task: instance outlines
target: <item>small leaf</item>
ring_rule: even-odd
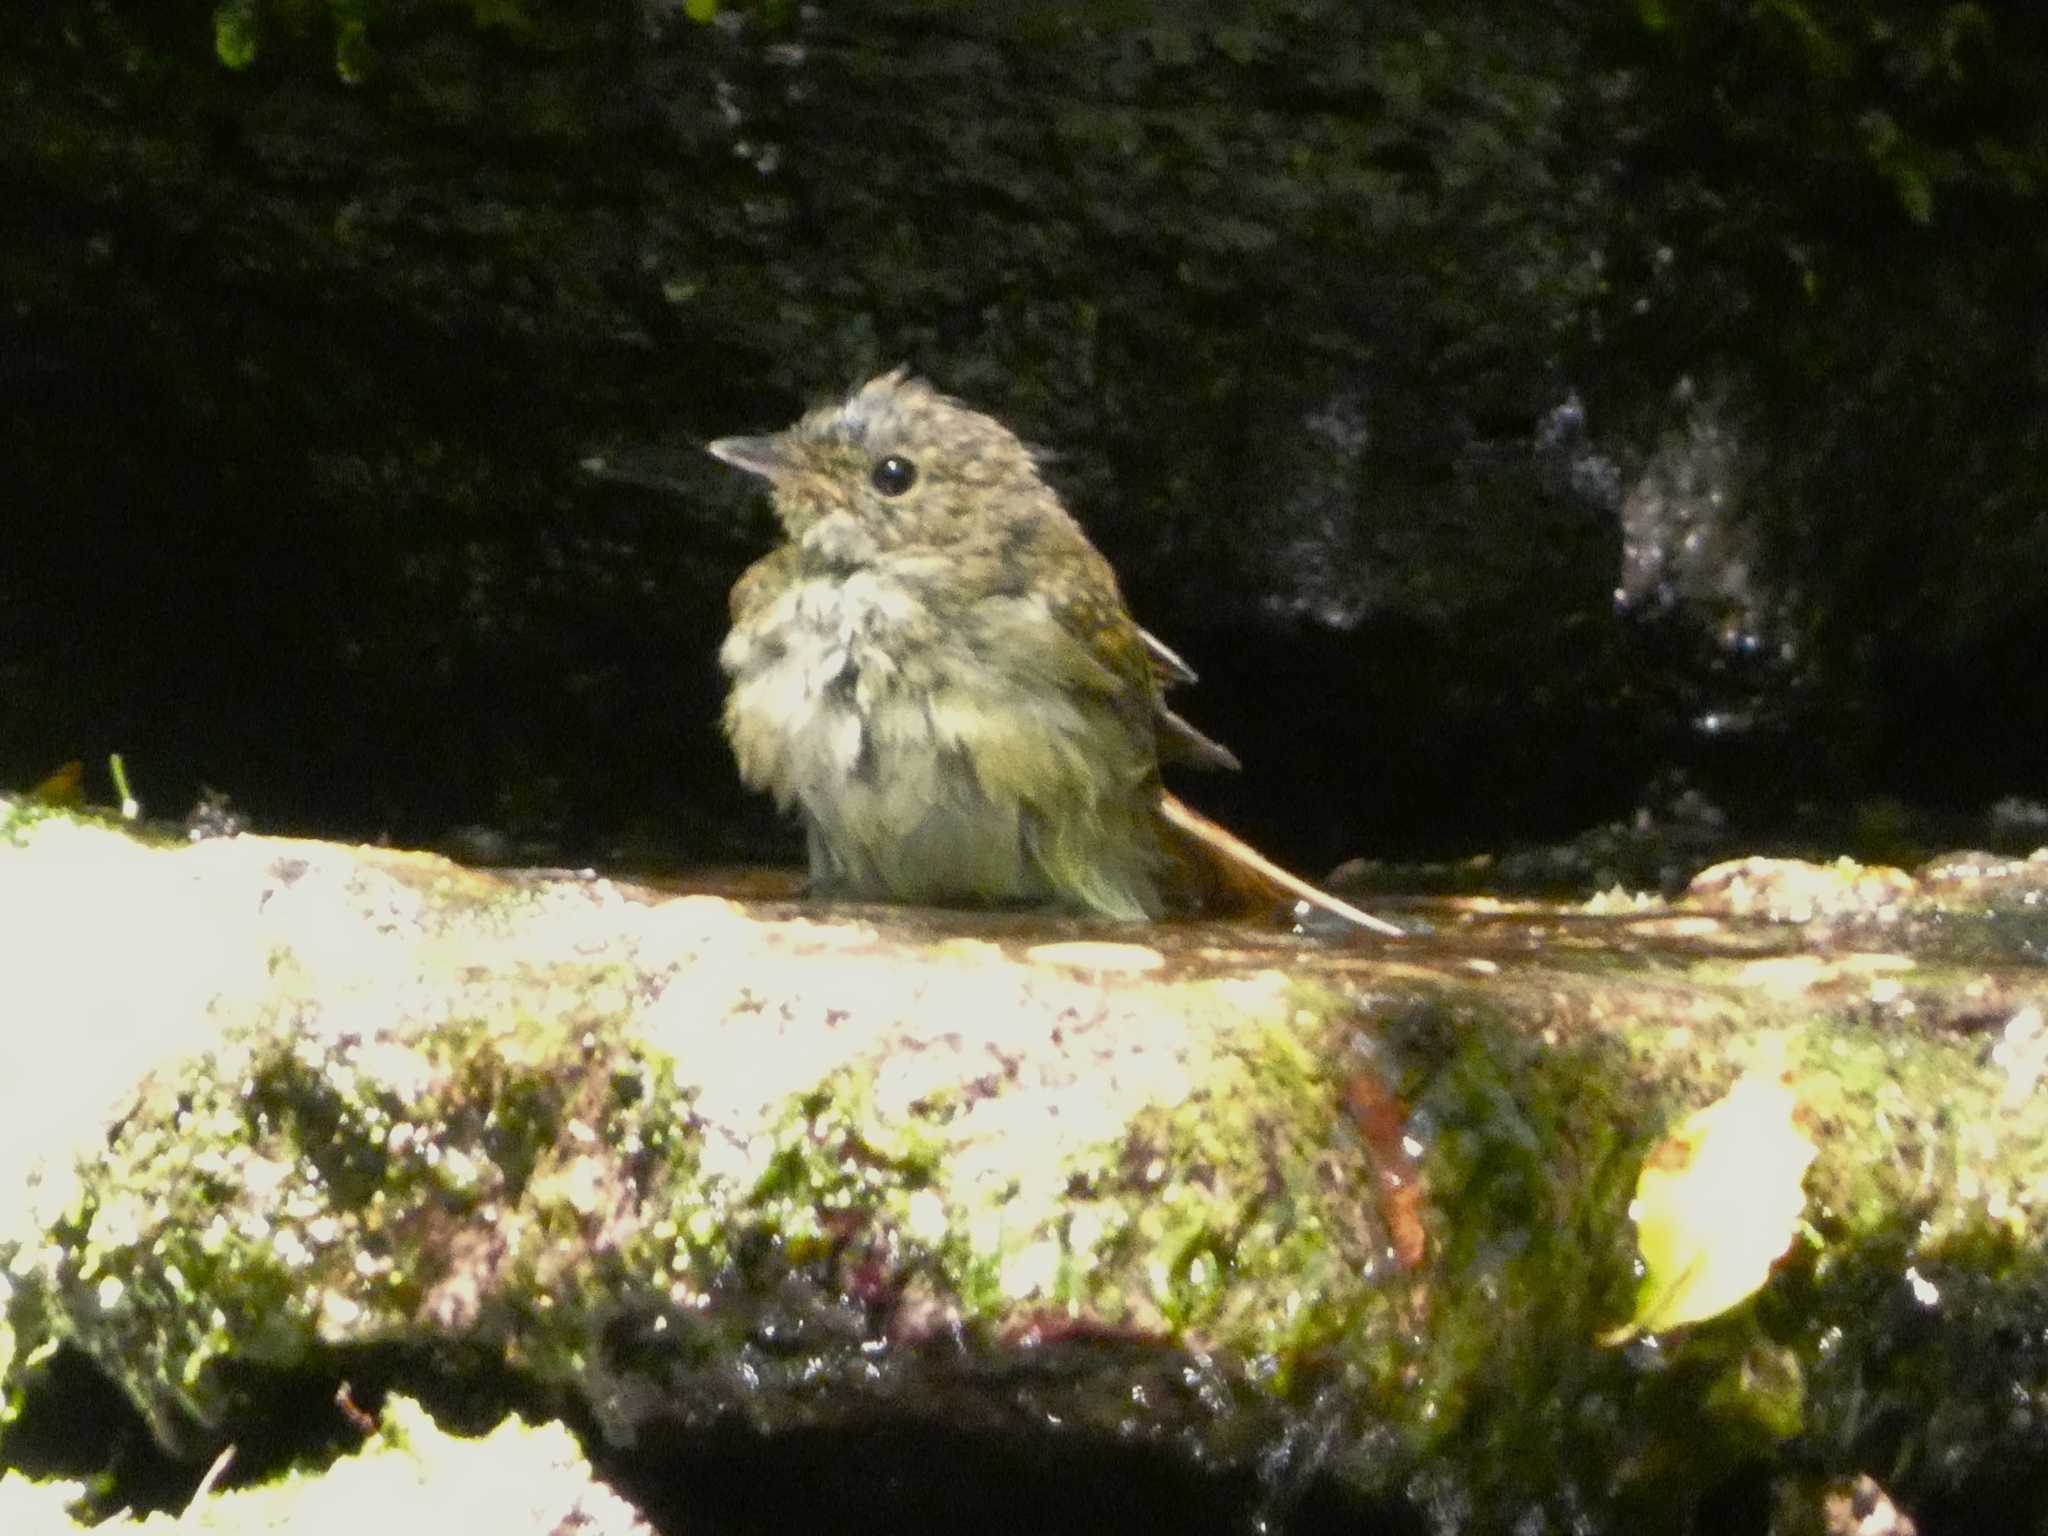
[[[27,791],[27,798],[46,806],[77,807],[84,803],[82,761],[73,760],[63,764]]]
[[[1690,1115],[1645,1158],[1630,1211],[1644,1267],[1633,1319],[1602,1338],[1606,1344],[1713,1317],[1740,1303],[1761,1287],[1797,1232],[1804,1206],[1803,1179],[1817,1151],[1798,1122],[1799,1100],[1780,1072],[1747,1073],[1724,1097]]]

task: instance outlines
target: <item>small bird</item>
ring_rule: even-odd
[[[813,892],[920,904],[1048,904],[1132,922],[1181,911],[1242,910],[1254,901],[1303,900],[1378,932],[1400,931],[1289,874],[1163,789],[1161,761],[1234,769],[1237,759],[1167,707],[1164,692],[1195,674],[1129,616],[1112,569],[1042,478],[1033,452],[1008,429],[897,368],[772,435],[722,438],[707,445],[717,459],[767,480],[786,541],[746,570],[730,593],[732,627],[719,656],[731,684],[723,721],[743,780],[802,816]]]

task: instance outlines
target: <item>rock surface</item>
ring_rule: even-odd
[[[2014,1467],[2048,1467],[2041,1429],[1993,1406],[2040,1392],[2047,1299],[2040,1256],[2048,1157],[2038,912],[1953,882],[1899,904],[1897,883],[1844,871],[1841,891],[1882,890],[1876,928],[1799,928],[1644,898],[1616,910],[1462,901],[1411,908],[1408,939],[1349,943],[1191,926],[1115,930],[1018,916],[820,908],[631,887],[571,873],[491,874],[426,855],[245,836],[189,844],[18,810],[0,852],[0,1018],[6,1022],[3,1382],[12,1406],[32,1405],[48,1349],[62,1344],[122,1386],[167,1449],[198,1461],[253,1431],[280,1391],[324,1399],[352,1370],[504,1384],[582,1426],[602,1466],[746,1425],[768,1452],[820,1430],[919,1425],[993,1447],[1025,1433],[1074,1449],[1144,1446],[1237,1490],[1322,1487],[1450,1529],[1539,1509],[1604,1530],[1672,1528],[1762,1464],[1784,1489],[1906,1465],[1887,1486],[1903,1503],[1967,1507]],[[1707,1321],[1615,1346],[1639,1285],[1628,1206],[1645,1157],[1681,1118],[1757,1070],[1783,1074],[1816,1149],[1802,1233],[1759,1296]]]

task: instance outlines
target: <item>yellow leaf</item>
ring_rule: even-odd
[[[37,784],[27,792],[27,798],[45,805],[64,807],[76,807],[83,804],[83,763],[74,759],[64,764]]]
[[[1645,1158],[1629,1213],[1636,1224],[1643,1271],[1633,1320],[1601,1338],[1607,1344],[1719,1315],[1756,1292],[1792,1241],[1804,1210],[1803,1178],[1817,1151],[1799,1123],[1799,1100],[1781,1073],[1746,1073],[1725,1096],[1690,1115]]]

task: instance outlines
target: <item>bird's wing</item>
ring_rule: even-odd
[[[1149,631],[1141,628],[1139,633],[1159,689],[1155,713],[1160,755],[1166,761],[1197,768],[1238,770],[1242,764],[1226,746],[1199,730],[1165,703],[1164,694],[1168,688],[1195,683],[1198,676],[1184,658]]]
[[[1161,759],[1183,766],[1207,769],[1240,770],[1241,762],[1229,748],[1195,727],[1167,705],[1162,698],[1156,705],[1155,720]]]
[[[1094,695],[1135,719],[1146,719],[1157,688],[1139,631],[1112,592],[1107,597],[1078,583],[1053,589],[990,596],[977,605],[977,615],[992,646],[1000,647],[1005,669],[1059,689]]]
[[[1139,632],[1160,684],[1162,688],[1193,684],[1199,679],[1192,667],[1174,650],[1150,631],[1141,628]]]
[[[1107,566],[1088,561],[1068,571],[1072,579],[1023,594],[1006,594],[993,600],[1008,606],[1024,655],[1036,648],[1058,684],[1103,694],[1125,709],[1140,699],[1148,702],[1151,749],[1161,761],[1192,767],[1236,770],[1241,766],[1234,753],[1183,718],[1165,703],[1165,688],[1195,681],[1196,673],[1178,653],[1130,618]],[[1027,632],[1049,618],[1051,630],[1034,638]],[[1063,643],[1050,643],[1047,634],[1059,636]]]

